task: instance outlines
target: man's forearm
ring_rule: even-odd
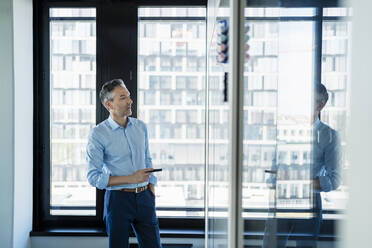
[[[109,181],[107,186],[109,187],[114,186],[126,184],[132,184],[136,183],[132,175],[128,176],[111,176],[109,177]]]
[[[151,170],[154,168],[145,168],[147,169],[143,169],[137,170],[134,174],[127,176],[110,176],[109,179],[107,186],[108,187],[126,184],[135,184],[142,183],[148,181],[151,174]]]

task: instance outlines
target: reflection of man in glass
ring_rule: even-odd
[[[158,222],[155,210],[155,201],[154,186],[157,180],[151,172],[152,162],[149,151],[147,127],[143,122],[135,118],[129,117],[132,113],[131,106],[133,102],[130,97],[130,93],[121,79],[114,79],[104,84],[100,92],[101,102],[110,114],[109,118],[94,127],[90,133],[87,148],[88,173],[87,177],[90,184],[100,189],[106,189],[104,204],[104,218],[109,238],[109,248],[129,247],[129,233],[133,226],[140,247],[161,247]]]
[[[312,148],[313,160],[311,166],[311,175],[313,183],[314,194],[313,208],[314,218],[306,219],[268,219],[266,223],[263,247],[285,247],[289,236],[294,233],[296,237],[296,247],[317,247],[317,241],[322,220],[322,206],[320,192],[328,192],[337,189],[340,183],[340,174],[339,170],[340,164],[340,144],[337,132],[319,120],[320,111],[324,108],[328,100],[328,94],[324,84],[320,84],[315,87],[314,113],[312,118],[313,128],[313,144]]]

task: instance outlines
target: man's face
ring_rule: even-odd
[[[111,101],[107,101],[107,105],[111,113],[119,117],[126,117],[131,115],[132,113],[131,106],[133,102],[130,97],[130,93],[126,88],[122,86],[117,86],[113,91],[113,100]]]
[[[321,110],[322,110],[325,105],[322,101],[321,96],[317,95],[315,97],[314,106],[314,110],[315,114],[319,114]]]

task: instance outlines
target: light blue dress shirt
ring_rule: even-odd
[[[338,135],[336,131],[317,119],[313,125],[313,133],[312,148],[311,155],[312,153],[311,175],[312,179],[319,178],[320,186],[320,190],[317,190],[317,193],[322,192],[327,192],[335,190],[339,187],[341,180],[340,170],[341,164],[341,151],[340,140]],[[265,182],[271,186],[276,185],[277,176],[276,174],[272,174]],[[278,166],[275,160],[272,167],[274,171],[278,169]]]
[[[336,189],[339,187],[341,180],[340,172],[341,162],[341,151],[340,140],[338,135],[336,131],[325,124],[318,119],[314,124],[314,131],[313,150],[314,154],[313,169],[314,176],[319,178],[320,184],[320,191],[328,192]]]
[[[149,151],[147,126],[143,122],[135,118],[128,117],[128,122],[126,128],[122,127],[110,117],[99,124],[91,130],[88,139],[87,150],[86,148],[88,167],[87,178],[90,184],[99,189],[116,190],[124,188],[133,188],[145,186],[149,183],[156,185],[158,179],[153,175],[150,176],[149,181],[137,184],[125,184],[116,186],[108,187],[109,176],[128,176],[134,174],[138,169],[152,168],[152,162]]]

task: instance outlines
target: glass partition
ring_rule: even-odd
[[[347,189],[344,176],[349,165],[345,156],[345,135],[349,113],[348,89],[349,75],[348,62],[350,43],[350,21],[339,18],[346,13],[344,9],[337,10],[310,8],[245,8],[246,24],[249,28],[249,60],[245,62],[244,75],[244,128],[242,200],[245,236],[245,244],[252,244],[252,231],[263,232],[262,247],[315,247],[324,237],[337,236],[336,220],[342,216],[339,211],[344,209],[347,201]],[[263,219],[264,223],[259,223],[256,219]]]
[[[231,107],[231,103],[225,100],[224,91],[225,83],[224,85],[225,76],[229,71],[229,60],[224,61],[219,59],[218,48],[221,44],[221,38],[229,39],[228,29],[229,21],[229,1],[208,1],[207,40],[208,44],[207,59],[208,59],[207,66],[208,81],[207,86],[207,130],[207,170],[206,193],[207,198],[206,225],[206,247],[228,247],[228,209],[230,205],[229,198],[229,183],[231,171],[230,172],[229,150],[231,141],[229,128],[231,123],[230,117]]]
[[[346,136],[349,124],[350,112],[350,90],[351,86],[350,81],[350,70],[351,40],[351,21],[347,16],[351,9],[345,8],[328,8],[324,10],[324,15],[322,39],[322,82],[327,87],[329,95],[329,101],[325,107],[321,114],[321,120],[338,132],[340,138],[342,155],[341,160],[341,180],[340,187],[336,190],[329,192],[322,192],[322,199],[323,209],[327,210],[329,214],[325,217],[335,219],[337,213],[341,213],[345,210],[348,197],[348,190],[346,178],[347,172],[350,166],[349,160],[346,154],[346,149],[347,143]],[[326,19],[329,17],[338,17],[341,19]],[[343,18],[339,17],[346,16]]]
[[[229,239],[240,239],[240,234],[230,234],[229,203],[239,212],[239,206],[234,206],[238,201],[231,200],[229,189],[233,164],[227,158],[232,155],[230,147],[240,148],[233,143],[230,129],[239,127],[229,125],[232,121],[230,111],[238,112],[243,127],[239,131],[242,138],[242,149],[234,160],[241,161],[241,203],[243,226],[244,245],[258,247],[314,247],[321,246],[326,242],[334,247],[338,244],[335,240],[339,236],[337,225],[342,217],[348,199],[345,173],[350,166],[345,153],[347,128],[349,115],[350,73],[349,69],[351,26],[348,16],[351,11],[346,8],[334,8],[290,6],[274,6],[273,1],[268,5],[247,2],[244,12],[244,31],[239,34],[242,42],[239,55],[244,57],[244,69],[237,72],[242,74],[242,80],[238,80],[242,102],[238,107],[228,104],[223,105],[223,95],[214,89],[224,86],[226,73],[236,73],[230,67],[231,61],[240,57],[231,57],[233,48],[229,42],[228,63],[219,62],[221,45],[218,26],[219,20],[229,20],[231,2],[227,1],[217,2],[211,1],[208,11],[209,25],[207,29],[208,37],[208,94],[207,103],[208,119],[207,204],[207,238],[208,247],[229,247]],[[218,129],[220,122],[215,120],[225,121],[228,130],[224,148],[219,137],[226,135]],[[221,106],[225,106],[223,120],[219,115]],[[240,180],[239,175],[234,180]]]

